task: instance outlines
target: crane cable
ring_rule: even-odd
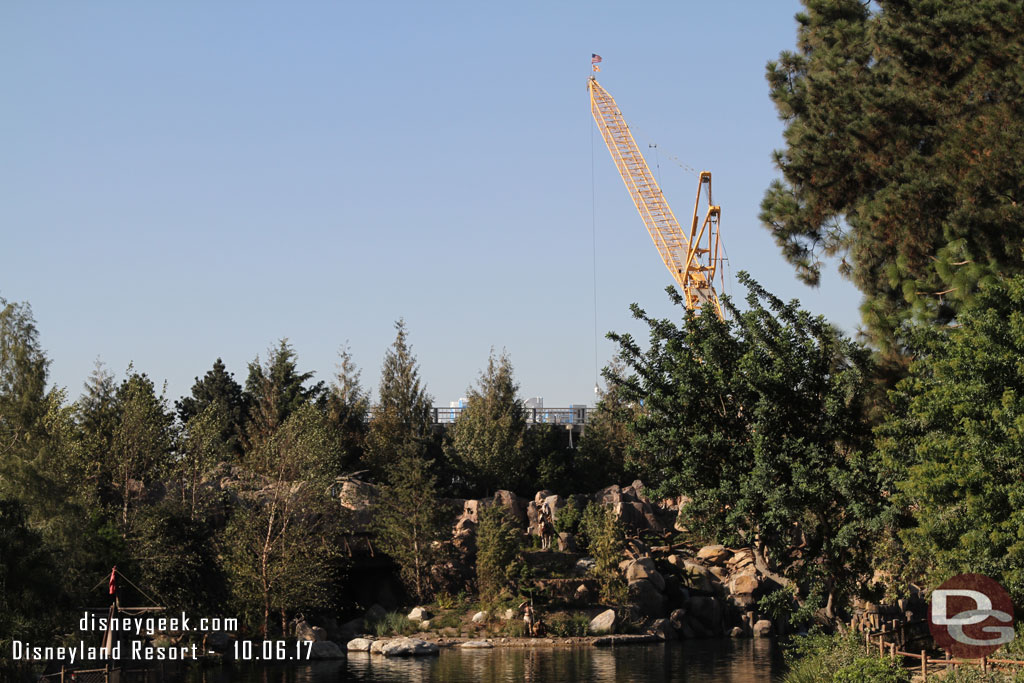
[[[588,111],[588,118],[590,122],[591,170],[591,185],[592,233],[592,259],[593,293],[594,356],[594,377],[595,407],[599,391],[599,361],[598,348],[599,344],[598,327],[597,280],[596,237],[596,198],[594,129],[596,125]]]

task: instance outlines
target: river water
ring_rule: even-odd
[[[194,671],[185,679],[190,683],[324,683],[338,681],[443,681],[447,683],[489,683],[510,682],[559,683],[577,681],[601,683],[645,681],[752,683],[767,683],[780,681],[784,668],[778,648],[770,640],[724,639],[684,641],[676,643],[598,648],[588,646],[523,649],[462,650],[443,648],[439,656],[414,658],[387,658],[366,653],[349,653],[348,659],[300,666],[221,667]]]

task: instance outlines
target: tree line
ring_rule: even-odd
[[[627,476],[622,452],[606,459],[599,439],[587,439],[579,449],[567,449],[558,430],[544,425],[529,427],[508,354],[492,353],[456,424],[445,432],[431,423],[431,397],[422,382],[404,322],[396,323],[396,338],[384,357],[377,400],[372,400],[347,349],[340,350],[337,374],[327,383],[300,369],[295,350],[285,339],[249,364],[244,385],[219,360],[173,405],[147,374],[130,365],[121,380],[98,364],[74,402],[64,388],[48,387],[49,358],[41,347],[29,304],[0,301],[0,516],[4,517],[0,553],[4,565],[0,639],[26,639],[60,630],[62,621],[96,599],[89,591],[114,563],[167,605],[204,613],[233,608],[258,632],[286,632],[288,619],[301,611],[338,608],[337,597],[344,575],[341,536],[352,528],[337,501],[338,477],[357,476],[386,488],[375,513],[380,544],[397,559],[411,594],[425,598],[436,584],[437,542],[450,535],[451,518],[438,499],[487,495],[502,487],[530,497],[537,489],[582,490]],[[225,477],[233,482],[228,488],[216,484]]]

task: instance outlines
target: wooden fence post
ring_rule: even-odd
[[[896,643],[889,643],[890,656],[890,660],[895,663],[896,657]]]
[[[927,674],[928,676],[927,667],[927,654],[925,650],[921,650],[921,663],[923,680],[927,682]]]
[[[983,674],[988,672],[988,665],[987,656],[983,656],[981,659],[982,670]]]

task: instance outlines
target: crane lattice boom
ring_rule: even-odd
[[[612,97],[592,76],[588,83],[592,114],[620,174],[665,264],[682,290],[687,309],[700,309],[710,307],[720,318],[724,315],[713,284],[719,261],[720,242],[719,237],[720,207],[711,203],[711,172],[701,171],[692,221],[688,234],[682,229],[636,144],[619,108]],[[704,220],[700,221],[701,198],[706,185],[707,208]]]

